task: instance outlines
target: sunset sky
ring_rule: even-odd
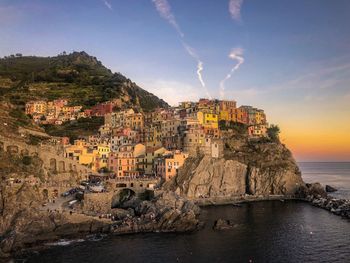
[[[181,0],[64,0],[58,1],[36,0],[0,0],[0,57],[15,53],[31,55],[53,56],[63,51],[84,51],[96,57],[112,71],[121,72],[145,89],[157,95],[173,105],[182,100],[195,100],[201,97],[235,99],[239,105],[251,105],[265,109],[270,123],[278,124],[282,129],[281,139],[293,152],[298,161],[350,161],[350,0]]]

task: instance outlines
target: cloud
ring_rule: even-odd
[[[167,0],[152,0],[152,1],[155,5],[155,6],[161,17],[168,21],[169,24],[172,25],[177,32],[181,37],[184,37],[184,35],[182,31],[176,21],[175,17],[171,11],[171,8]]]
[[[107,0],[103,0],[104,5],[110,10],[112,11],[113,9],[112,4],[111,6],[111,2],[110,4]]]
[[[202,73],[204,64],[200,59],[195,49],[188,45],[186,42],[182,41],[182,45],[183,45],[186,51],[190,56],[196,60],[197,64],[197,68],[196,73],[199,81],[206,94],[207,97],[211,99],[211,95],[209,93],[205,83],[203,79]]]
[[[226,76],[223,80],[220,81],[220,97],[223,99],[225,95],[225,82],[230,79],[235,71],[238,70],[242,63],[243,65],[244,61],[243,54],[243,49],[241,48],[233,48],[229,54],[229,58],[237,61],[237,63]]]
[[[171,105],[177,106],[180,101],[186,101],[190,100],[195,101],[199,99],[201,95],[201,90],[189,84],[171,80],[158,79],[158,80],[140,83],[140,85],[148,91],[163,99]]]
[[[240,20],[241,22],[241,7],[243,3],[243,0],[230,0],[229,3],[229,11],[231,15],[232,19],[233,19],[239,22]]]
[[[191,57],[196,60],[197,64],[197,68],[196,72],[198,79],[208,98],[212,98],[211,97],[208,91],[205,83],[203,79],[202,73],[204,64],[201,60],[197,54],[196,50],[187,43],[186,43],[184,35],[175,18],[175,17],[171,11],[171,8],[167,0],[152,0],[153,4],[154,3],[157,10],[161,17],[168,21],[173,27],[181,38],[181,42],[185,50],[188,54]]]
[[[318,90],[320,93],[320,90],[335,89],[335,88],[347,85],[350,81],[350,63],[345,62],[340,64],[330,65],[326,63],[317,68],[309,69],[308,67],[308,72],[298,77],[279,84],[271,86],[267,90],[271,92],[275,91],[290,90],[302,89],[309,90]]]

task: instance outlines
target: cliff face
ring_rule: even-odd
[[[298,167],[289,150],[283,145],[277,142],[259,142],[237,141],[230,139],[226,140],[224,157],[220,158],[213,158],[209,156],[202,156],[190,157],[179,171],[179,175],[171,181],[165,184],[165,188],[170,189],[190,198],[217,197],[238,197],[245,194],[252,195],[294,195],[300,186],[304,185]]]

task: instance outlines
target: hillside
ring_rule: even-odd
[[[44,99],[51,100],[61,98],[69,99],[71,104],[80,105],[87,107],[93,106],[97,103],[119,98],[125,106],[140,107],[145,111],[149,111],[157,107],[167,107],[168,104],[154,95],[142,89],[129,79],[119,73],[113,73],[103,65],[100,61],[84,52],[74,52],[68,55],[64,54],[53,57],[22,56],[20,55],[7,57],[0,59],[0,97],[5,100],[23,109],[25,103],[31,100]]]

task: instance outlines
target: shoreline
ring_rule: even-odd
[[[210,198],[190,199],[190,200],[200,207],[213,206],[228,205],[233,204],[231,205],[246,203],[264,201],[293,200],[301,200],[300,198],[292,197],[293,196],[279,195],[271,195],[267,196],[256,196],[234,197],[218,197]]]
[[[129,235],[149,233],[185,233],[182,231],[166,231],[159,229],[157,229],[156,224],[150,223],[147,224],[143,223],[130,226],[122,226],[115,228],[116,222],[106,222],[106,220],[100,220],[105,222],[104,229],[96,229],[96,231],[83,233],[76,232],[52,239],[37,241],[39,242],[34,242],[32,246],[28,244],[21,249],[18,253],[13,254],[15,257],[9,257],[3,259],[13,259],[17,256],[28,255],[57,246],[57,242],[67,242],[67,246],[76,242],[74,241],[81,240],[78,242],[94,241],[100,241],[98,240],[89,240],[88,236],[102,236],[101,241],[104,237]],[[336,199],[328,196],[327,198],[319,198],[310,196],[303,198],[279,195],[275,195],[271,196],[238,197],[221,197],[201,199],[192,199],[193,202],[200,207],[234,205],[238,205],[246,203],[273,201],[297,201],[307,203],[315,207],[320,208],[345,219],[350,219],[350,200],[340,199]],[[335,203],[340,201],[349,205],[349,210],[347,216],[342,216],[339,211],[330,206],[324,205],[319,205],[324,203],[328,200],[327,204],[334,202]],[[184,231],[188,233],[202,230],[203,222],[199,222],[197,228],[191,231]],[[85,215],[88,219],[96,220],[97,218]]]

